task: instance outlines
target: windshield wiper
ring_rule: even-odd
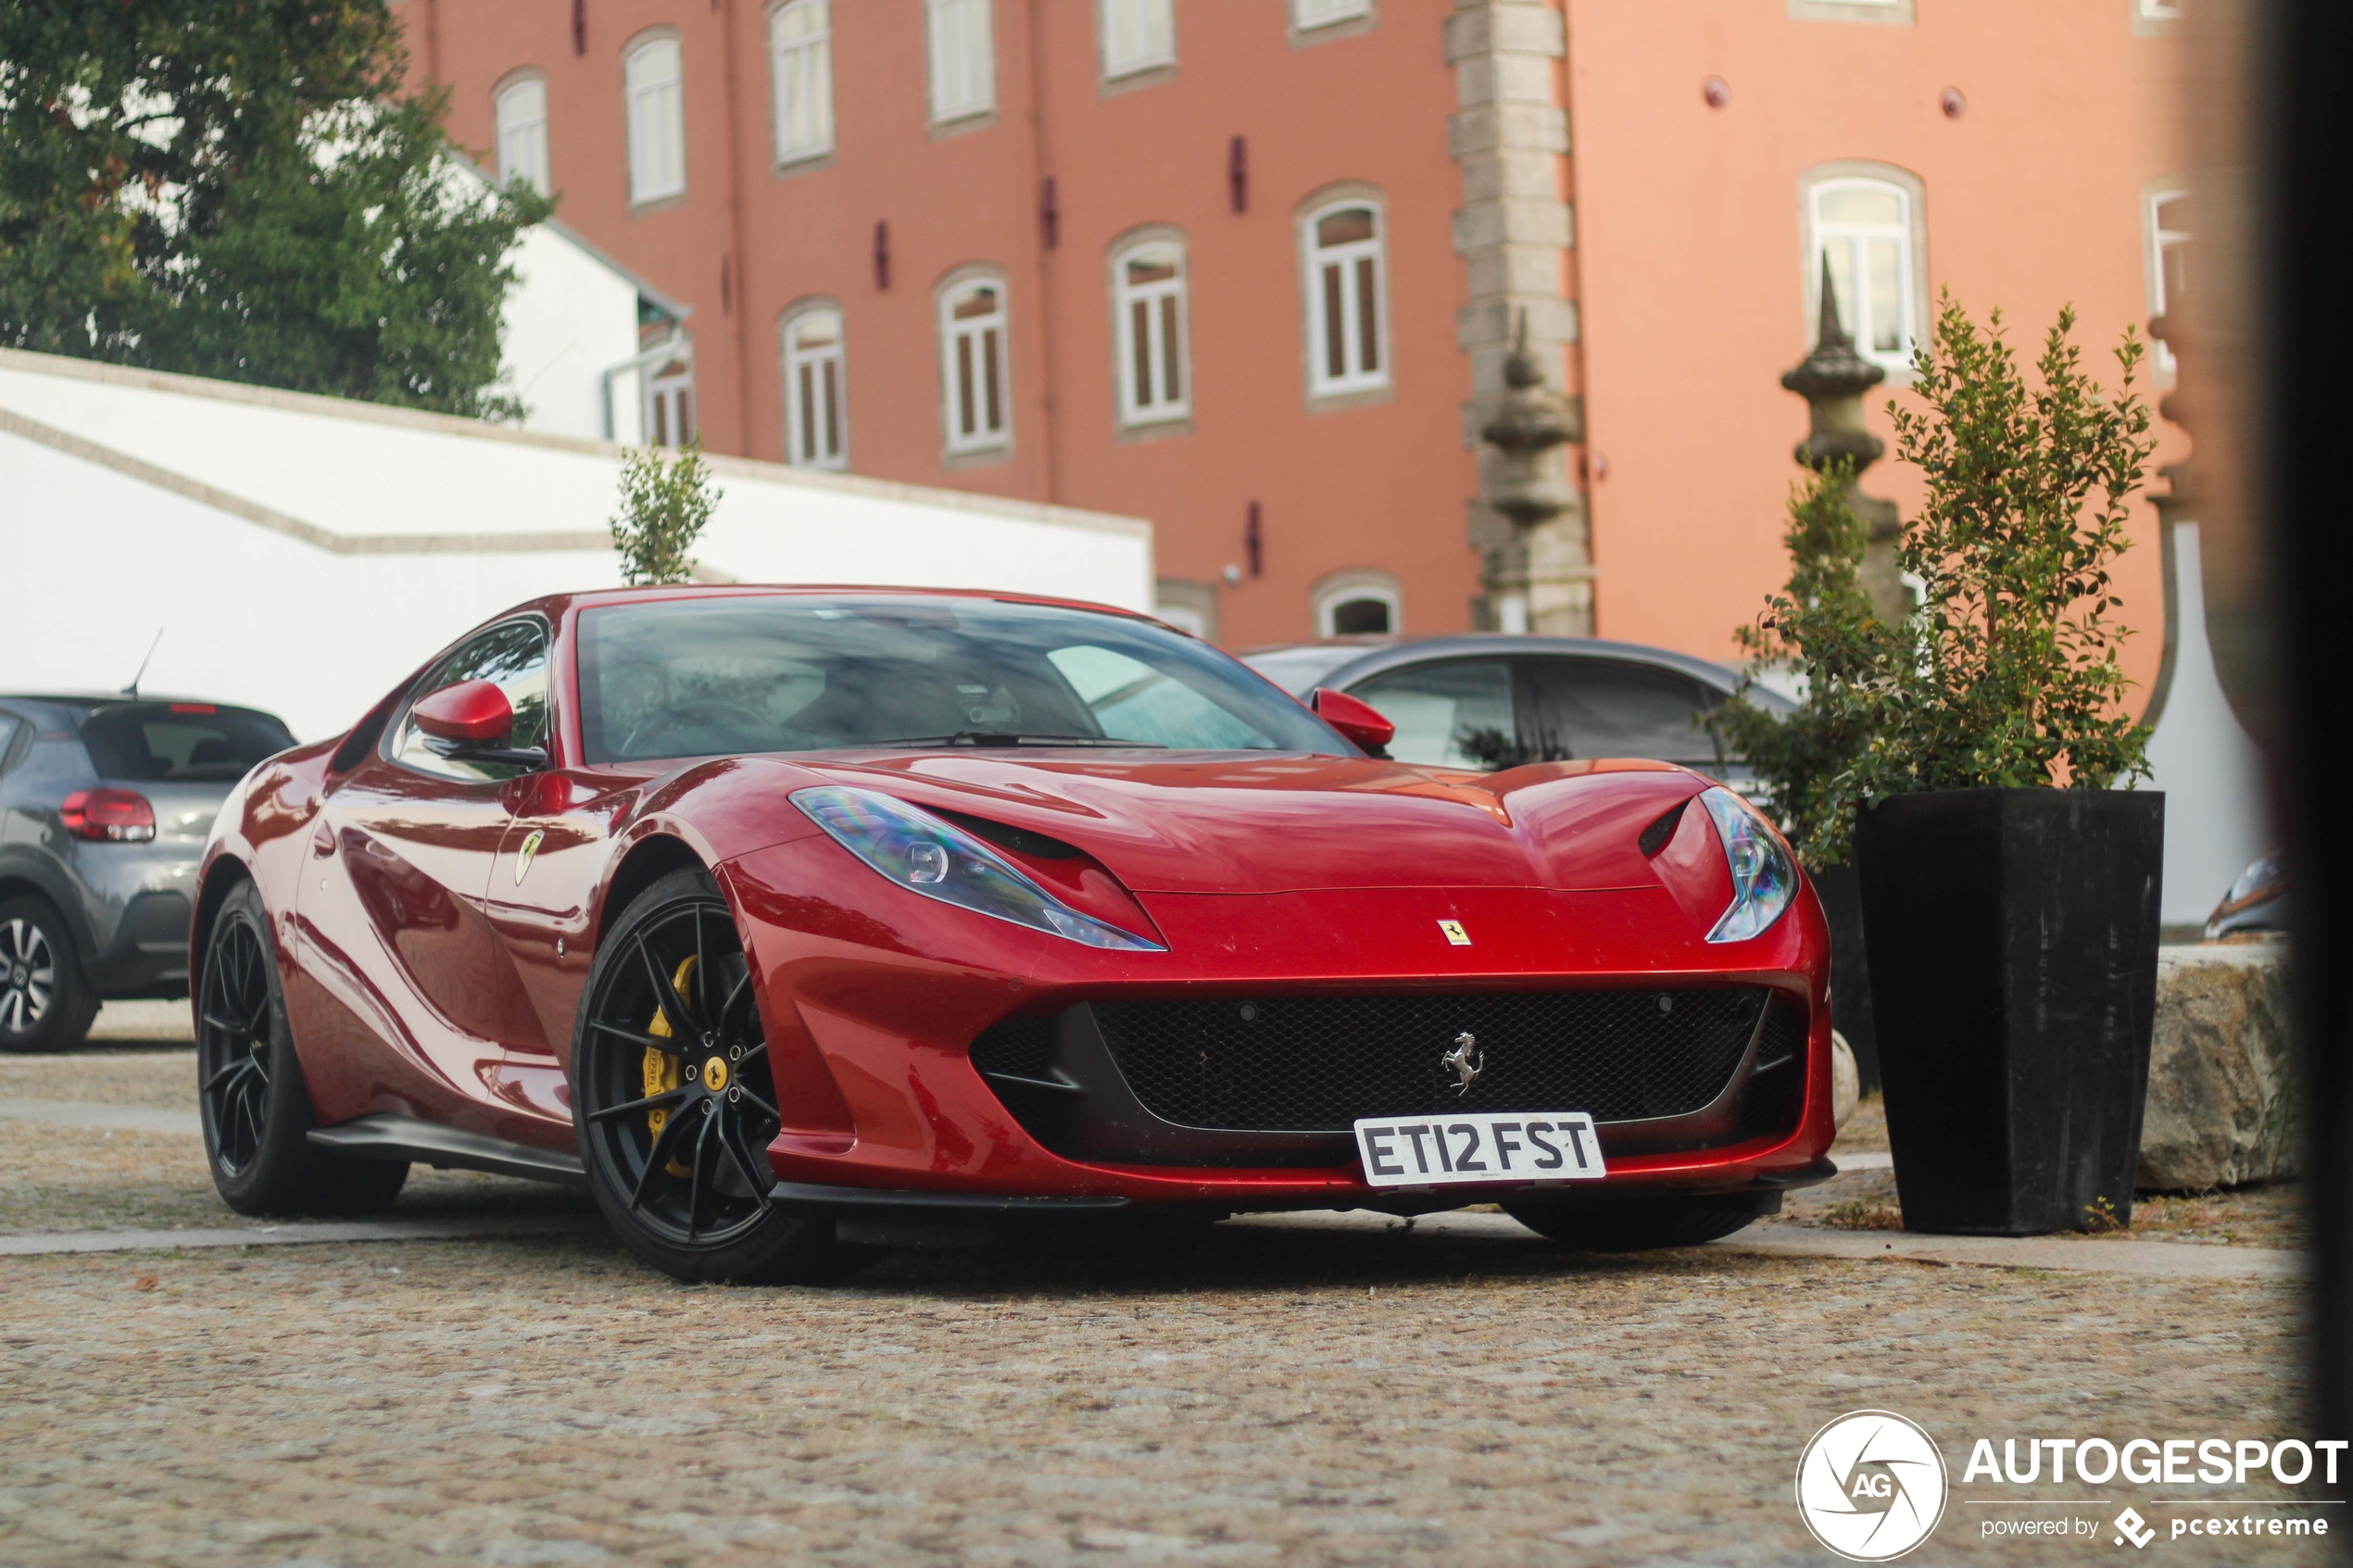
[[[1102,736],[966,730],[949,734],[901,738],[867,743],[886,746],[942,746],[1008,747],[1033,746],[1166,749],[1164,745]]]

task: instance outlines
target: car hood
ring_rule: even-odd
[[[1238,894],[1377,887],[1500,886],[1580,890],[1659,886],[1636,839],[1667,810],[1708,786],[1705,778],[1671,764],[1616,759],[1539,764],[1491,774],[1295,754],[1166,759],[978,756],[969,753],[881,757],[806,766],[842,784],[878,789],[916,805],[961,812],[1061,839],[1087,851],[1136,893]]]

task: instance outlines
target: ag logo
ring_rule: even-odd
[[[1836,1555],[1855,1562],[1878,1562],[1900,1557],[1923,1541],[1936,1526],[1947,1499],[1947,1480],[1940,1452],[1924,1429],[1887,1411],[1863,1411],[1843,1415],[1822,1427],[1806,1445],[1797,1468],[1796,1497],[1802,1518],[1817,1539]]]

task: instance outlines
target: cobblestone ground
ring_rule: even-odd
[[[114,1562],[198,1564],[940,1562],[1819,1563],[1790,1501],[1797,1451],[1821,1423],[1853,1408],[1888,1407],[1920,1420],[1945,1447],[1956,1499],[1921,1561],[2062,1562],[2109,1542],[1991,1543],[1960,1471],[1971,1437],[2284,1436],[2301,1431],[2296,1292],[2283,1285],[1747,1257],[1695,1250],[1611,1261],[1561,1253],[1538,1241],[1229,1224],[1182,1230],[1036,1233],[983,1250],[895,1254],[850,1286],[824,1290],[685,1288],[643,1272],[600,1236],[0,1259],[0,1563],[32,1568]],[[0,1124],[0,1231],[57,1227],[50,1210],[79,1203],[77,1225],[222,1224],[193,1140]],[[91,1099],[148,1094],[187,1059],[114,1051],[0,1067],[0,1097]],[[422,1179],[410,1202],[479,1213],[573,1200],[488,1178]],[[2169,1557],[2203,1562],[2319,1562],[2318,1551],[2229,1538],[2173,1543]],[[2133,1502],[2163,1524],[2148,1490],[2073,1486],[2045,1494]]]

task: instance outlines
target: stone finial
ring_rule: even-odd
[[[1822,258],[1818,343],[1805,359],[1780,378],[1781,386],[1805,397],[1809,404],[1809,434],[1793,451],[1799,465],[1819,470],[1840,458],[1853,464],[1845,493],[1848,507],[1866,527],[1867,540],[1860,582],[1880,619],[1893,623],[1909,612],[1910,604],[1894,558],[1900,521],[1894,503],[1860,495],[1854,480],[1885,453],[1884,444],[1867,429],[1863,395],[1885,380],[1885,369],[1860,357],[1841,320],[1829,257]]]
[[[1543,368],[1528,347],[1528,315],[1523,308],[1517,319],[1514,346],[1504,364],[1505,389],[1497,410],[1481,430],[1481,437],[1500,452],[1486,499],[1494,509],[1521,527],[1534,527],[1564,513],[1573,499],[1555,451],[1577,435],[1566,402],[1547,387]]]

